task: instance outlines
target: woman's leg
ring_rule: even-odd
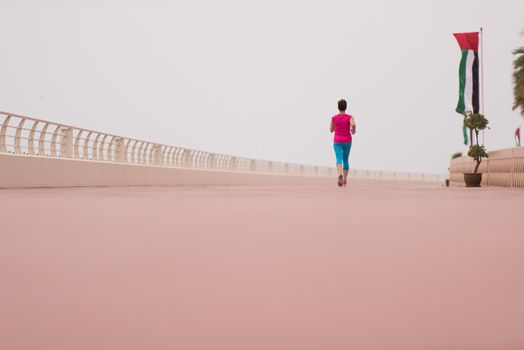
[[[343,171],[343,161],[344,153],[343,144],[335,143],[334,144],[334,150],[336,158],[336,164],[338,175],[342,175]]]
[[[345,144],[344,143],[343,152],[343,171],[344,181],[348,180],[347,179],[348,174],[349,170],[349,156],[351,148],[352,143],[350,142]]]

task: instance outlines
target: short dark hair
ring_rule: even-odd
[[[338,110],[342,112],[346,111],[347,107],[347,101],[343,99],[342,99],[338,101]]]

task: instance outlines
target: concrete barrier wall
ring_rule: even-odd
[[[514,148],[502,149],[488,152],[488,158],[484,159],[479,168],[479,172],[483,174],[482,179],[482,185],[487,186],[516,187],[524,188],[524,147],[518,147]],[[475,163],[470,157],[459,157],[451,161],[449,169],[449,178],[451,184],[460,186],[464,185],[463,173],[470,173],[474,171]]]
[[[136,165],[68,159],[61,159],[24,155],[0,154],[0,188],[52,187],[100,186],[187,185],[249,185],[326,184],[333,185],[334,181],[333,177],[326,177],[302,175],[272,175],[248,172],[236,172],[202,169],[173,168],[145,165]]]

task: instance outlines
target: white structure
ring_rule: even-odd
[[[87,186],[149,185],[274,183],[300,183],[314,180],[333,178],[336,173],[334,168],[263,160],[231,156],[138,140],[125,137],[0,111],[0,187],[42,187]],[[444,178],[438,175],[389,172],[361,170],[351,170],[350,176],[359,178],[431,181],[440,181]]]
[[[478,172],[483,174],[482,179],[482,185],[491,186],[514,187],[524,187],[524,147],[517,147],[515,148],[502,149],[488,152],[488,158],[484,158],[478,170]],[[449,168],[450,174],[449,178],[451,183],[457,185],[464,185],[463,173],[470,173],[474,171],[475,163],[471,157],[460,157],[452,160]]]

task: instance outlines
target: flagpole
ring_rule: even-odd
[[[483,33],[483,29],[481,26],[480,31],[481,51],[481,96],[482,100],[481,107],[481,112],[484,116],[485,112],[485,108],[484,89],[484,52]],[[484,145],[485,139],[484,129],[483,131],[482,129],[482,145]]]

